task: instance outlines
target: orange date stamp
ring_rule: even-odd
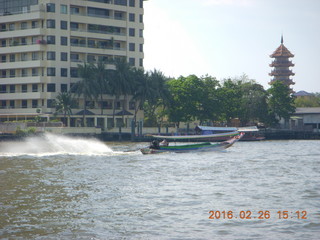
[[[293,219],[306,220],[308,214],[306,210],[297,210],[293,211],[283,210],[274,211],[264,210],[254,211],[248,210],[234,211],[228,210],[230,211],[221,210],[223,211],[216,210],[212,210],[210,211],[209,212],[209,219],[237,219],[246,220],[255,219],[259,220],[274,219]]]

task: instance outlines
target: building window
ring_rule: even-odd
[[[71,62],[80,62],[79,59],[79,54],[72,54],[71,52],[70,57]]]
[[[15,77],[15,69],[10,69],[9,73],[10,71],[10,78]]]
[[[1,78],[6,78],[6,70],[2,70],[1,73]]]
[[[32,21],[32,28],[38,28],[39,26],[39,25],[38,21]]]
[[[26,53],[21,53],[21,61],[27,61],[28,59],[28,54]]]
[[[6,40],[1,40],[1,47],[6,47]]]
[[[47,70],[47,76],[56,76],[55,68],[53,67],[48,67]]]
[[[87,62],[92,63],[96,61],[96,59],[94,55],[87,55]]]
[[[38,84],[32,84],[32,92],[38,92]]]
[[[21,72],[21,76],[23,77],[27,77],[28,75],[28,70],[26,69],[22,69]]]
[[[67,6],[68,5],[60,5],[60,13],[63,14],[67,14],[68,12],[68,10],[66,9],[68,9]]]
[[[23,84],[21,87],[22,91],[22,93],[26,93],[27,91],[27,84]]]
[[[135,43],[129,43],[129,51],[135,51]]]
[[[48,83],[47,86],[47,92],[55,92],[56,90],[56,85],[53,83]]]
[[[55,4],[53,3],[47,3],[47,12],[55,12]]]
[[[61,45],[66,46],[68,45],[68,38],[67,37],[63,37],[62,35],[61,40]]]
[[[68,26],[68,22],[66,21],[60,21],[60,28],[63,30],[67,30]]]
[[[6,62],[6,55],[1,55],[1,62],[4,63]]]
[[[38,106],[38,100],[32,100],[32,108],[37,108]]]
[[[135,66],[135,58],[129,58],[129,65],[131,66]]]
[[[10,108],[15,108],[15,101],[14,100],[10,100]]]
[[[135,14],[133,13],[129,13],[129,21],[134,22],[135,22]]]
[[[100,17],[105,18],[109,16],[109,10],[105,9],[96,8],[90,7],[89,6],[87,11],[88,15],[89,16]]]
[[[47,54],[47,60],[55,60],[56,58],[55,52],[51,51],[48,51]]]
[[[78,31],[79,27],[79,24],[74,22],[70,22],[70,29],[76,31]]]
[[[14,31],[15,29],[15,24],[14,23],[10,23],[9,26],[9,31]]]
[[[143,67],[143,59],[141,57],[139,60],[139,66],[142,67]]]
[[[76,15],[80,14],[80,9],[77,7],[70,7],[70,10],[71,14]]]
[[[32,68],[32,76],[39,76],[38,68]]]
[[[61,92],[67,92],[67,84],[61,84]]]
[[[122,12],[115,11],[114,16],[115,19],[119,20],[123,20],[124,18],[124,13]]]
[[[70,76],[74,78],[78,78],[78,68],[70,68]]]
[[[10,54],[10,62],[15,62],[15,54]]]
[[[117,5],[127,6],[127,0],[114,0],[114,4]]]
[[[143,35],[143,29],[140,29],[139,32],[139,37],[141,37],[142,39]]]
[[[129,36],[134,37],[135,35],[135,29],[133,28],[129,28]]]
[[[47,99],[47,108],[54,108],[55,107],[54,104],[54,100],[52,99]]]
[[[139,3],[141,9],[142,7],[143,9],[143,1],[145,0],[140,0],[140,5]]]
[[[32,60],[39,60],[39,53],[37,52],[32,52]]]
[[[7,93],[7,89],[6,91],[7,88],[6,85],[0,85],[0,93]]]
[[[27,108],[27,100],[22,100],[22,108]]]
[[[47,28],[55,28],[55,20],[53,19],[48,19],[47,22]]]
[[[6,26],[6,24],[1,24],[0,27],[1,25],[1,30],[0,31],[2,32],[7,31]]]
[[[66,68],[61,68],[61,77],[67,77],[67,75],[68,69]]]
[[[140,44],[139,47],[139,51],[142,52],[143,52],[143,44]]]
[[[21,22],[21,30],[27,29],[27,22]]]
[[[22,39],[21,37],[21,45],[27,45],[27,40],[24,36]]]
[[[47,44],[55,44],[55,36],[53,35],[48,35],[47,38]]]
[[[129,6],[131,7],[135,7],[135,0],[129,0]]]
[[[10,85],[10,93],[15,93],[15,85]]]
[[[139,16],[139,22],[142,23],[143,23],[143,15],[141,13]]]
[[[68,59],[68,53],[66,52],[61,52],[61,61],[67,61]]]

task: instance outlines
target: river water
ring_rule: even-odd
[[[320,239],[320,141],[279,141],[239,142],[227,150],[203,153],[143,155],[137,150],[147,143],[104,143],[94,140],[69,138],[50,134],[40,138],[29,138],[22,142],[0,142],[0,239]]]

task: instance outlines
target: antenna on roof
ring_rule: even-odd
[[[283,33],[281,36],[281,44],[283,44]]]

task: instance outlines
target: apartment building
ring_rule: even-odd
[[[0,122],[8,121],[32,119],[36,116],[51,118],[55,112],[53,103],[59,93],[69,91],[73,84],[80,80],[77,69],[78,65],[85,62],[96,63],[100,60],[106,61],[106,68],[114,68],[112,61],[118,58],[125,58],[130,65],[138,68],[143,66],[143,40],[143,0],[0,0]],[[78,126],[83,114],[84,104],[88,106],[86,114],[86,121],[88,126],[100,126],[106,129],[113,126],[113,108],[116,108],[117,121],[122,122],[123,108],[125,104],[125,124],[129,127],[133,114],[134,102],[120,100],[113,105],[114,96],[105,95],[102,102],[93,101],[84,103],[83,99],[78,99],[78,109],[73,109],[68,126]],[[100,103],[105,107],[103,114],[101,114]],[[142,120],[143,115],[140,111],[137,118]]]

